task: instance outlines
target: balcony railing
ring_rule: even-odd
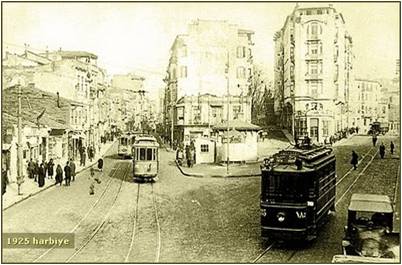
[[[306,54],[306,60],[317,60],[322,59],[322,54]]]
[[[305,79],[307,80],[311,80],[322,79],[322,74],[320,73],[312,74],[314,73],[306,73],[305,75]]]

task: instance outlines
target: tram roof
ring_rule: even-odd
[[[385,195],[371,194],[353,194],[351,198],[350,203],[348,210],[352,211],[375,212],[392,213],[393,211],[390,198],[389,197]]]

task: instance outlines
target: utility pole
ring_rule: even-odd
[[[18,120],[18,125],[17,123],[18,128],[18,132],[17,157],[17,170],[18,174],[17,175],[18,195],[21,195],[21,185],[23,182],[22,158],[22,131],[21,104],[21,93],[22,95],[21,89],[21,85],[19,81],[17,85],[18,87],[18,114],[17,112]]]
[[[172,101],[171,108],[171,146],[173,149],[173,144],[174,138],[173,140],[174,134],[174,105]]]
[[[227,65],[226,69],[227,75],[227,164],[226,173],[229,174],[229,120],[230,114],[229,116],[230,98],[229,79],[229,51],[227,51]]]

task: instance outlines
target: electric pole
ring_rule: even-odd
[[[17,123],[18,129],[18,137],[17,142],[18,140],[17,149],[17,179],[18,191],[18,195],[21,195],[21,185],[23,182],[22,158],[22,132],[21,103],[21,93],[22,95],[21,89],[21,85],[19,81],[17,85],[18,87],[18,114],[17,112],[18,120],[18,125]]]
[[[227,77],[227,167],[226,169],[228,175],[229,173],[229,120],[230,114],[229,116],[230,98],[229,79],[229,51],[227,51],[227,65],[226,69]]]

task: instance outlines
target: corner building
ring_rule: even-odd
[[[297,138],[308,136],[314,141],[321,142],[333,135],[346,129],[351,126],[349,104],[349,92],[353,82],[353,68],[352,39],[346,30],[345,21],[341,13],[337,12],[331,5],[324,7],[308,7],[305,3],[304,7],[296,6],[292,13],[287,17],[283,27],[274,35],[275,49],[274,75],[275,101],[275,113],[283,129],[285,129]]]

